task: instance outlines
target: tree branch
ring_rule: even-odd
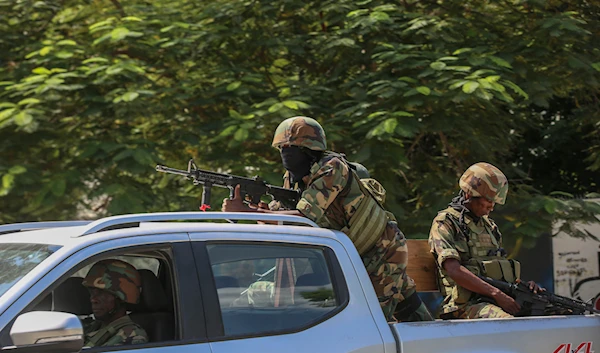
[[[110,0],[113,4],[119,11],[121,15],[121,17],[123,17],[127,16],[122,5],[121,4],[118,0]]]
[[[407,156],[410,160],[410,157],[415,148],[423,137],[424,137],[425,133],[423,132],[421,132],[415,139],[414,141],[409,148],[407,152]]]
[[[454,148],[450,145],[447,138],[443,132],[439,132],[438,134],[444,150],[449,157],[457,168],[461,172],[465,170],[465,168],[461,160],[456,156]]]

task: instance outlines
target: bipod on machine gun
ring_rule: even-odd
[[[482,276],[477,276],[482,280],[495,287],[511,297],[521,306],[521,311],[515,316],[532,316],[572,314],[579,315],[587,313],[596,313],[600,314],[600,311],[594,308],[593,304],[588,303],[544,291],[532,292],[526,283],[521,282],[515,283],[510,283]]]
[[[271,185],[266,183],[259,177],[248,178],[239,176],[198,169],[193,159],[190,159],[187,170],[180,170],[161,165],[156,165],[156,171],[166,173],[180,175],[191,181],[196,185],[203,185],[201,209],[205,209],[210,208],[211,188],[214,186],[230,189],[230,197],[233,198],[236,185],[240,184],[240,193],[245,196],[251,204],[259,204],[262,195],[268,195],[273,199],[279,201],[285,208],[294,209],[300,198],[300,193],[299,191]]]

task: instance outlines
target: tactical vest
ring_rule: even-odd
[[[344,162],[350,172],[348,180],[344,188],[330,205],[325,212],[328,221],[334,229],[338,229],[347,235],[351,240],[361,256],[373,247],[380,238],[386,226],[388,221],[396,221],[395,217],[382,206],[385,201],[386,192],[382,185],[376,180],[371,178],[360,179],[352,167],[351,168],[344,155],[329,151],[326,151],[326,155],[338,158]],[[358,205],[355,211],[350,218],[344,209],[344,200],[353,185],[357,185],[364,196]],[[284,177],[284,187],[289,187],[289,172]]]
[[[335,155],[344,162],[350,171],[348,180],[345,186],[336,199],[328,208],[325,213],[330,222],[335,223],[341,226],[339,230],[346,234],[352,241],[360,255],[362,255],[372,248],[380,238],[389,220],[395,221],[395,217],[382,206],[385,201],[386,192],[382,185],[376,180],[371,178],[360,179],[353,168],[348,164],[343,155]],[[343,206],[344,199],[349,192],[352,185],[357,185],[364,196],[353,215],[349,219]],[[356,179],[356,183],[352,182]]]
[[[459,221],[460,217],[460,212],[450,207],[438,214],[435,221],[449,220],[452,224],[455,231],[454,244],[461,258],[460,264],[476,275],[486,276],[498,280],[514,283],[520,276],[520,263],[515,260],[505,258],[502,253],[500,245],[501,235],[496,226],[487,216],[483,216],[479,225],[465,215],[465,220],[467,224],[468,234],[463,234]],[[454,280],[448,276],[443,269],[439,268],[440,291],[446,297],[451,295],[452,301],[456,304],[463,304],[474,298],[474,293],[456,284]]]

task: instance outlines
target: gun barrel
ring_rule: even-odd
[[[582,313],[586,311],[593,313],[600,313],[593,306],[592,304],[587,303],[574,299],[554,294],[549,295],[549,300],[551,303],[575,310],[576,310]]]
[[[156,165],[155,169],[159,172],[174,174],[185,176],[191,176],[189,172],[188,171],[176,169],[168,167],[161,165]]]

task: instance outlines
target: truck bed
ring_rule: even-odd
[[[572,316],[525,317],[521,318],[503,319],[452,320],[431,322],[390,324],[399,346],[396,350],[401,353],[444,352],[448,353],[455,352],[513,352],[550,353],[594,353],[593,343],[596,343],[596,351],[600,351],[600,316],[588,315]]]

